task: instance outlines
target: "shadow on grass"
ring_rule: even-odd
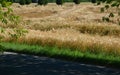
[[[108,68],[100,66],[91,65],[82,63],[78,63],[65,61],[60,60],[51,58],[35,56],[30,55],[20,54],[6,53],[8,54],[4,54],[0,55],[0,74],[3,75],[120,75],[120,71],[118,70]]]

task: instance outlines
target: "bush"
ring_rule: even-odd
[[[56,0],[56,4],[59,5],[63,5],[64,1],[62,0]]]
[[[47,5],[48,4],[48,0],[38,0],[38,5]]]
[[[26,4],[26,0],[20,0],[19,3],[21,5],[25,5]]]
[[[32,0],[26,0],[26,4],[28,4],[32,3]]]
[[[72,1],[76,4],[80,4],[80,0],[74,0]]]

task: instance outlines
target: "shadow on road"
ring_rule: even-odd
[[[22,54],[2,54],[4,55],[0,55],[0,75],[120,75],[120,71],[118,70],[107,68],[99,66],[90,65],[81,63],[77,63],[73,62],[64,61],[56,59],[44,57],[34,56]]]

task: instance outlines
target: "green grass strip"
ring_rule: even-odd
[[[96,53],[98,54],[87,52],[82,52],[79,50],[71,50],[67,48],[61,48],[61,49],[57,47],[52,47],[46,46],[42,47],[44,46],[30,45],[24,44],[12,43],[8,43],[2,42],[1,45],[4,46],[4,51],[7,51],[21,53],[35,55],[41,56],[45,56],[57,58],[68,60],[73,61],[79,61],[81,62],[94,64],[107,66],[109,67],[113,67],[120,68],[120,56],[111,55],[107,55],[103,53]]]

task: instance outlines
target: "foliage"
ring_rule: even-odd
[[[6,0],[9,2],[15,2],[12,0]]]
[[[26,0],[26,4],[28,4],[32,3],[32,0]]]
[[[13,4],[11,2],[7,2],[7,0],[0,0],[0,8],[2,7],[8,7]],[[1,10],[1,9],[0,9]]]
[[[19,3],[21,5],[26,5],[24,4],[30,5],[28,4],[32,3],[32,0],[20,0]]]
[[[55,3],[57,1],[55,0],[48,0],[49,3]],[[73,2],[73,0],[64,0],[64,2]],[[90,0],[81,0],[81,2],[90,2]],[[34,1],[35,1],[36,0],[34,0]]]
[[[15,29],[17,28],[13,29],[14,33],[9,33],[9,34],[13,39],[17,39],[26,34],[27,32],[28,34],[28,31],[24,29]]]
[[[32,3],[37,3],[37,0],[32,0]]]
[[[96,0],[91,0],[92,3],[96,3]]]
[[[17,16],[13,14],[13,10],[10,8],[10,6],[12,3],[7,1],[7,0],[0,0],[0,20],[3,25],[9,25],[9,24],[18,25],[19,22],[19,16]],[[17,37],[17,38],[23,35],[24,33],[26,33],[25,31],[22,30],[22,29],[19,29],[20,28],[16,29],[14,31],[15,34],[17,35],[13,37]],[[0,33],[4,33],[4,28],[0,27]],[[2,38],[4,38],[4,36],[0,36],[0,43]],[[11,38],[13,35],[11,35]],[[12,34],[12,33],[11,33]]]
[[[48,0],[38,0],[38,5],[47,5],[48,4]]]
[[[74,0],[72,1],[76,4],[80,4],[80,1],[82,0]]]
[[[49,4],[48,3],[48,0],[43,0],[45,1],[44,4],[45,5]]]
[[[10,8],[10,4],[11,5],[13,4],[10,2],[5,1],[7,0],[1,0],[0,3],[0,21],[4,24],[13,23],[17,24],[17,22],[19,18],[19,17],[13,14],[13,10]]]
[[[26,4],[26,0],[20,0],[19,3],[21,5],[25,5]]]
[[[56,4],[59,5],[63,5],[64,1],[65,0],[56,0]]]
[[[109,22],[112,21],[114,22],[119,24],[120,26],[120,0],[98,0],[97,3],[98,5],[102,3],[106,4],[104,5],[105,6],[101,8],[101,12],[105,12],[105,11],[109,12],[109,14],[103,17],[102,20],[105,21]],[[112,20],[112,18],[116,18],[114,19]],[[111,9],[112,9],[112,10],[111,11]]]

